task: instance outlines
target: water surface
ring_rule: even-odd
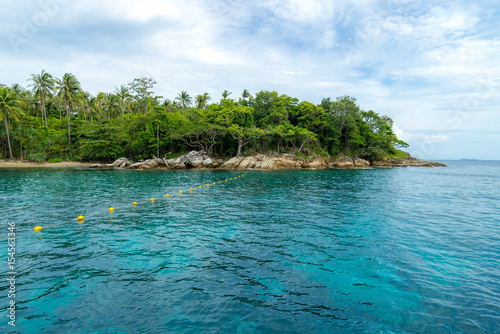
[[[16,330],[7,325],[7,284],[1,284],[0,306],[4,320],[0,321],[0,332],[40,333],[120,333],[139,332],[206,333],[329,333],[333,332],[402,333],[497,333],[500,319],[500,162],[452,162],[446,168],[406,168],[365,170],[279,171],[246,171],[247,177],[221,183],[217,182],[242,174],[236,171],[165,171],[93,170],[73,168],[49,169],[0,169],[0,200],[2,235],[7,234],[7,222],[14,220],[21,235],[17,240]],[[35,233],[31,231],[35,225],[46,226],[108,209],[117,208],[113,214],[106,213],[85,219],[84,224],[72,222]],[[158,200],[129,206],[152,197]]]

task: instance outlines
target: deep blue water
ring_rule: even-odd
[[[8,326],[7,241],[1,241],[0,332],[39,333],[325,333],[340,332],[399,333],[498,333],[500,320],[500,162],[470,161],[448,161],[448,168],[409,168],[357,170],[277,171],[246,171],[247,176],[212,186],[213,182],[243,174],[236,171],[150,171],[66,169],[0,169],[0,200],[1,236],[7,235],[7,222],[15,221],[18,232],[16,254],[16,327]],[[33,233],[33,226],[47,226],[104,210],[110,207],[118,208],[113,212],[86,218],[83,225],[74,221]],[[157,201],[130,205],[156,196]]]

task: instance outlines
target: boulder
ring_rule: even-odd
[[[320,169],[325,167],[325,165],[323,161],[319,160],[312,160],[314,161],[310,161],[304,164],[303,165],[304,168],[313,169]]]
[[[204,155],[199,152],[195,151],[192,151],[185,155],[185,166],[188,168],[193,168],[197,167],[202,164],[204,160],[203,156]]]
[[[214,163],[212,159],[211,158],[207,158],[203,160],[202,164],[203,166],[208,168],[209,167]]]
[[[333,163],[331,164],[333,167],[342,168],[354,168],[355,166],[355,164],[353,160],[349,157],[345,156],[342,156],[333,161]]]
[[[167,160],[168,166],[172,169],[185,169],[186,167],[186,163],[185,165],[186,160],[185,156],[181,156],[176,159],[173,159]]]
[[[93,164],[88,167],[90,168],[102,168],[102,165],[100,164]]]
[[[132,163],[131,161],[127,160],[126,161],[119,165],[118,167],[123,168],[125,168],[131,165]]]
[[[149,159],[145,161],[144,161],[139,168],[144,169],[152,169],[158,167],[158,162],[154,159]]]
[[[236,168],[241,162],[244,158],[242,157],[233,157],[221,165],[219,168],[224,169],[236,169]]]
[[[358,158],[357,158],[353,160],[355,166],[358,167],[365,168],[370,167],[370,162],[366,160]]]
[[[142,162],[135,162],[137,163],[132,163],[128,166],[125,168],[129,169],[133,169],[138,168],[142,165]]]
[[[129,160],[126,158],[120,158],[116,160],[111,164],[106,164],[106,166],[111,167],[118,167],[127,161]]]

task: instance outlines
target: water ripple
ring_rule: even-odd
[[[500,164],[492,162],[482,164],[450,162],[450,167],[439,169],[409,168],[405,169],[247,172],[248,177],[206,188],[196,186],[239,175],[230,171],[94,171],[71,169],[0,170],[1,185],[0,194],[3,221],[15,221],[22,235],[17,242],[18,332],[100,332],[309,333],[351,332],[386,333],[446,333],[457,332],[494,333],[500,320],[500,254],[497,246],[500,239]],[[146,199],[153,196],[159,200],[88,218],[80,225],[75,222],[45,230],[39,236],[30,231],[35,224],[43,226]],[[1,305],[7,305],[6,289],[3,285],[0,292]],[[11,330],[1,323],[0,332]],[[178,189],[186,192],[179,197]]]

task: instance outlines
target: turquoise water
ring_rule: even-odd
[[[334,332],[401,333],[499,333],[500,310],[500,162],[449,162],[449,168],[409,168],[362,170],[287,171],[246,171],[246,177],[207,188],[205,184],[242,174],[235,171],[148,171],[67,169],[0,169],[1,235],[7,235],[7,222],[15,221],[18,233],[16,255],[16,328],[7,325],[7,262],[2,263],[0,332],[39,333],[281,333],[330,333]],[[35,225],[46,226],[103,210],[145,200],[156,196],[158,200],[84,219],[84,225],[73,222],[47,229],[40,233],[31,232]],[[7,259],[7,242],[3,244],[3,259]]]

